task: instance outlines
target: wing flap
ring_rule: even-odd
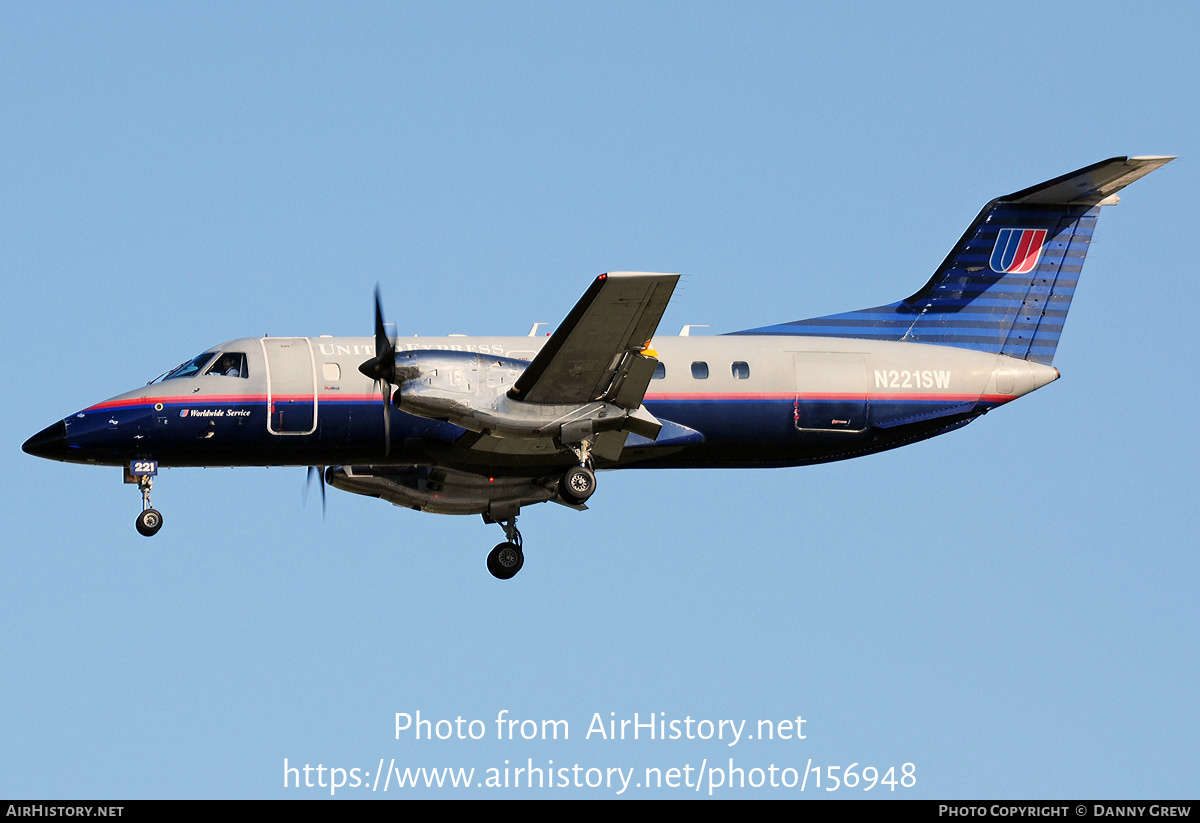
[[[627,354],[628,363],[618,369],[612,385],[607,393],[613,403],[624,408],[637,408],[641,403],[658,362],[656,358],[638,354]]]

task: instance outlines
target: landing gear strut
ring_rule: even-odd
[[[136,482],[141,492],[143,509],[136,519],[135,524],[137,530],[142,536],[150,537],[156,534],[162,526],[163,520],[161,513],[152,507],[150,496],[154,479],[150,476],[138,476]]]
[[[508,542],[497,544],[487,556],[487,569],[496,579],[506,580],[511,578],[519,572],[523,565],[522,537],[516,526],[516,520],[515,516],[500,522]]]

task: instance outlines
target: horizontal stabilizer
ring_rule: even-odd
[[[1109,205],[1104,201],[1126,186],[1176,158],[1170,156],[1126,157],[1113,158],[1002,198],[1005,202],[1040,204],[1070,204]]]

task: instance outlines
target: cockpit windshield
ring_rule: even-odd
[[[155,383],[162,381],[180,378],[186,378],[195,376],[201,372],[204,368],[216,355],[211,352],[207,352],[201,354],[190,360],[185,362],[158,378],[150,382]]]

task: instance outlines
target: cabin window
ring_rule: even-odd
[[[733,377],[740,380],[748,379],[750,375],[750,369],[748,363],[744,361],[737,361],[733,363],[731,368]]]
[[[335,382],[340,380],[340,365],[336,363],[322,363],[322,375],[324,380],[328,382]]]
[[[707,363],[702,361],[696,361],[691,363],[691,371],[693,379],[707,379],[709,376],[709,368]]]
[[[656,365],[651,378],[657,380],[665,378],[666,374],[665,364],[660,361]]]

